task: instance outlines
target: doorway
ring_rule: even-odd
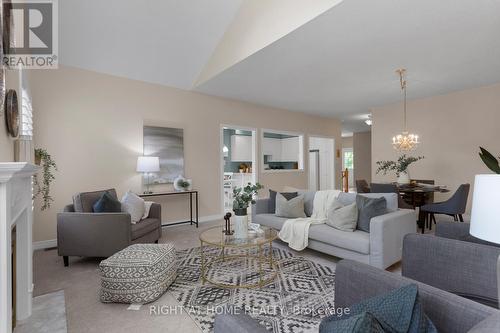
[[[309,190],[313,191],[333,189],[335,188],[335,174],[334,153],[335,141],[333,138],[323,137],[318,137],[309,137]]]
[[[221,181],[222,187],[221,191],[222,207],[222,213],[232,212],[233,189],[237,187],[242,187],[250,183],[255,184],[257,181],[256,140],[257,136],[256,129],[237,126],[230,126],[222,125],[220,134],[221,170]]]
[[[348,169],[348,182],[349,188],[355,187],[354,180],[354,164],[353,166],[354,157],[353,148],[343,148],[342,151],[342,170]]]

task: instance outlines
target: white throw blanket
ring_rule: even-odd
[[[295,250],[300,251],[304,249],[308,246],[308,237],[310,224],[322,224],[326,223],[328,209],[341,192],[337,190],[326,190],[316,192],[313,203],[313,212],[310,218],[304,218],[290,219],[286,220],[279,234],[280,239],[288,243],[289,247]]]

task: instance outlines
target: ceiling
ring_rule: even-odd
[[[86,69],[123,77],[185,89],[190,89],[238,10],[243,0],[149,0],[145,1],[131,0],[59,0],[59,34],[60,64]]]
[[[356,118],[367,114],[371,108],[400,101],[399,77],[394,72],[397,67],[408,68],[408,99],[419,98],[500,82],[500,1],[488,0],[467,1],[463,0],[346,0],[328,10],[195,87],[192,86],[210,58],[238,10],[243,0],[150,0],[146,2],[115,0],[65,0],[60,2],[60,59],[62,64],[239,100],[313,114],[340,118],[355,131],[366,131],[362,124],[366,118]]]

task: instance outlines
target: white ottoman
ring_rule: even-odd
[[[102,261],[99,266],[101,273],[101,289],[100,298],[102,302],[128,303],[143,304],[154,301],[160,297],[174,281],[177,275],[177,268],[176,253],[172,244],[136,244],[130,246],[125,249]]]

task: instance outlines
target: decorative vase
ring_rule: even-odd
[[[191,190],[192,186],[192,180],[190,179],[186,179],[181,175],[174,179],[173,184],[175,190],[178,191],[186,191]],[[188,186],[182,186],[183,183],[188,183]]]
[[[248,220],[247,209],[238,209],[234,210],[235,215],[234,218],[234,237],[237,238],[246,238],[248,235]]]
[[[400,173],[399,178],[398,176],[397,183],[400,184],[404,184],[402,185],[409,184],[410,184],[410,177],[408,172],[407,171],[405,172]]]

